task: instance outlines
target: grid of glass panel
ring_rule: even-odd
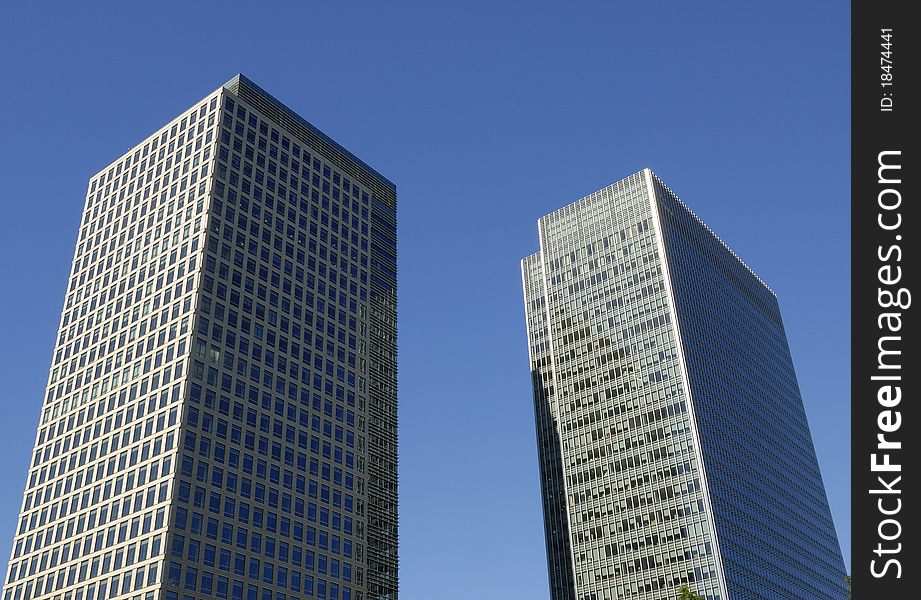
[[[193,352],[188,419],[182,442],[174,526],[169,539],[166,600],[208,598],[360,600],[387,596],[369,585],[369,540],[381,525],[370,522],[369,472],[372,455],[370,389],[379,386],[370,355],[380,336],[372,332],[375,300],[368,291],[379,268],[373,246],[378,200],[355,177],[229,90],[224,97],[201,295]],[[395,456],[395,436],[389,451]]]
[[[845,598],[844,566],[826,498],[775,295],[654,175],[653,179],[671,272],[685,355],[728,590],[733,599],[782,598],[838,599]]]
[[[335,213],[339,190],[338,174],[352,178],[352,195],[361,187],[361,203],[368,205],[367,226],[363,209],[361,228],[361,267],[366,266],[364,252],[367,251],[367,321],[359,320],[359,328],[367,327],[367,437],[358,435],[359,450],[367,443],[367,569],[366,588],[370,598],[396,600],[398,591],[397,419],[397,355],[396,340],[397,302],[396,279],[396,190],[393,184],[242,75],[238,75],[224,86],[227,90],[301,141],[324,159],[326,165],[331,165],[333,214]],[[321,199],[328,196],[328,184],[322,184]],[[321,212],[320,237],[325,235]],[[365,272],[361,270],[361,280],[365,284]],[[301,181],[301,193],[305,190],[305,181]],[[335,280],[335,264],[330,272]],[[324,167],[323,177],[330,178]],[[347,229],[343,223],[342,236]],[[350,235],[354,244],[354,230]],[[364,301],[364,288],[360,292]],[[332,230],[331,239],[337,234]]]
[[[397,598],[396,364],[396,193],[393,185],[241,75],[237,77],[92,179],[13,556],[3,600],[42,598],[59,600],[134,599],[356,600]]]
[[[95,600],[105,598],[154,599],[162,575],[165,538],[179,436],[181,402],[186,390],[186,371],[204,228],[204,215],[216,132],[217,96],[213,94],[150,137],[90,180],[33,455],[3,594],[4,600]]]
[[[715,551],[693,439],[684,385],[645,178],[639,173],[540,219],[543,300],[527,302],[532,358],[541,357],[542,346],[550,355],[549,363],[533,364],[539,433],[545,386],[549,386],[556,435],[538,436],[539,445],[558,444],[561,460],[576,599],[660,598],[687,582],[706,598],[720,598]],[[548,556],[558,552],[548,537]],[[546,342],[539,334],[541,325],[546,327]],[[541,322],[540,309],[546,312],[546,326]],[[545,510],[550,503],[545,485]],[[541,454],[556,451],[542,446]],[[544,471],[551,460],[540,461]]]

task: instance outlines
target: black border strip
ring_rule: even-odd
[[[909,123],[917,118],[918,103],[912,80],[919,64],[915,62],[918,23],[909,18],[907,2],[856,0],[852,3],[852,154],[851,159],[852,209],[852,565],[853,590],[858,600],[918,597],[915,572],[920,564],[917,547],[919,540],[916,527],[917,495],[908,490],[920,488],[915,464],[919,450],[913,439],[919,436],[917,411],[920,362],[914,346],[918,338],[916,309],[910,299],[912,292],[919,292],[917,277],[921,264],[917,257],[917,238],[921,233],[917,217],[917,155],[912,145],[917,135]]]

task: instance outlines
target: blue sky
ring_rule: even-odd
[[[464,3],[398,2],[261,2],[258,8],[235,2],[81,3],[16,2],[7,4],[0,27],[3,92],[0,96],[0,176],[3,182],[3,234],[0,238],[0,366],[5,414],[0,426],[0,561],[7,561],[88,178],[131,146],[236,73],[241,71],[397,184],[400,209],[400,508],[401,592],[404,599],[441,598],[548,598],[519,260],[537,249],[536,218],[648,165],[777,292],[845,561],[850,558],[849,266],[849,6],[839,2],[708,3],[664,2],[468,2]]]

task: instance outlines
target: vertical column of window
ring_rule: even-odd
[[[368,328],[369,367],[368,406],[368,525],[367,532],[368,552],[368,598],[396,597],[398,585],[397,527],[398,523],[397,488],[397,350],[396,343],[397,295],[396,291],[397,263],[396,198],[394,194],[386,198],[370,197],[369,307]]]
[[[546,302],[544,277],[540,252],[522,261],[522,267],[534,404],[546,547],[551,596],[555,600],[567,600],[575,598],[569,530],[566,508],[566,493],[563,480],[559,428],[553,405],[553,367],[549,331],[546,319]]]

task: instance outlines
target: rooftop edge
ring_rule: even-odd
[[[396,185],[391,181],[378,172],[286,105],[241,73],[237,73],[221,87],[240,97],[242,89],[254,95],[276,109],[284,115],[303,127],[336,154],[360,169],[365,171],[395,195]]]

